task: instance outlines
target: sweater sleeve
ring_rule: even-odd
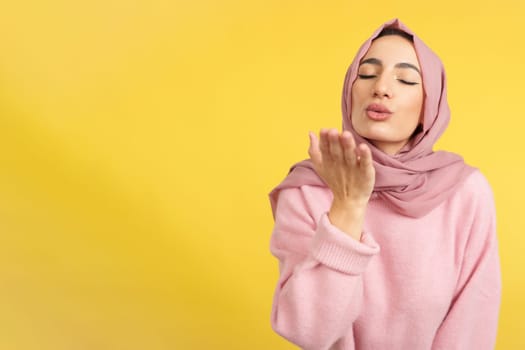
[[[475,202],[476,206],[468,239],[464,251],[463,260],[454,298],[446,317],[437,332],[432,349],[436,350],[441,349],[494,349],[495,345],[501,294],[501,283],[500,266],[496,230],[496,221],[493,195],[487,182],[478,184]]]
[[[328,349],[343,337],[352,334],[352,324],[359,312],[362,301],[362,274],[371,258],[378,253],[379,248],[371,236],[363,233],[361,241],[355,240],[331,224],[326,213],[313,216],[301,188],[284,189],[280,194],[275,214],[275,224],[270,243],[270,250],[279,261],[280,276],[275,291],[271,319],[273,329],[280,335],[304,349]],[[354,342],[352,338],[344,341]]]

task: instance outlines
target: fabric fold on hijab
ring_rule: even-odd
[[[357,144],[365,143],[371,148],[376,175],[373,195],[382,199],[396,211],[405,216],[417,218],[425,215],[449,198],[468,176],[476,169],[467,165],[459,155],[443,151],[433,152],[433,146],[445,130],[450,120],[450,112],[447,100],[446,79],[444,68],[438,56],[398,19],[394,19],[381,25],[367,41],[363,43],[347,71],[343,85],[342,106],[343,130],[349,130],[353,135]],[[423,121],[422,130],[417,134],[395,155],[386,154],[360,135],[353,129],[351,121],[351,87],[357,76],[360,61],[364,57],[372,42],[385,28],[395,28],[405,32],[413,37],[413,44],[420,64],[425,94],[423,109]],[[287,176],[270,194],[270,200],[274,216],[279,193],[281,190],[305,185],[327,187],[316,173],[310,160],[305,160],[293,165]]]

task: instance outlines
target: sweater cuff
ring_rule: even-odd
[[[321,216],[319,221],[316,233],[313,240],[311,253],[316,260],[329,267],[344,273],[355,275],[362,274],[372,257],[378,253],[380,248],[370,234],[363,233],[360,241],[358,241],[331,224],[326,213]]]

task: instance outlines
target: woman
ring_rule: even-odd
[[[397,19],[384,24],[362,45],[346,75],[343,92],[343,132],[322,129],[319,138],[310,133],[310,159],[296,164],[287,177],[270,195],[275,222],[270,244],[272,254],[279,259],[280,274],[272,310],[272,326],[276,332],[304,349],[494,349],[501,293],[500,272],[492,191],[485,177],[476,169],[466,165],[458,155],[446,152],[433,152],[432,147],[447,126],[449,118],[444,71],[440,59],[411,31]]]

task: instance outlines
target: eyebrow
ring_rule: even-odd
[[[398,63],[394,66],[397,68],[409,68],[414,70],[418,72],[421,77],[421,73],[419,69],[414,65],[410,63],[404,62],[400,62],[402,63]],[[368,58],[360,63],[359,67],[360,66],[364,64],[371,64],[375,65],[382,66],[382,61],[376,58]]]

